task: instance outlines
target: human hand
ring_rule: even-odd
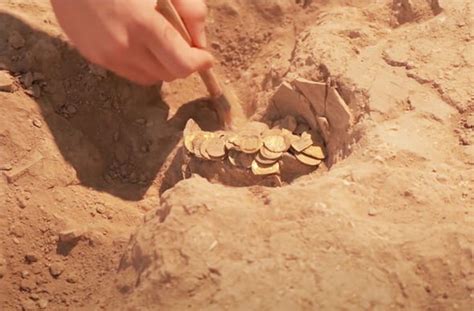
[[[206,44],[204,29],[207,10],[204,0],[173,0],[173,4],[185,23],[196,47],[191,47],[161,14],[155,10],[156,0],[75,0],[71,1],[63,0],[51,0],[55,13],[60,24],[72,43],[86,59],[94,63],[110,70],[121,76],[143,85],[152,85],[162,80],[169,81],[189,76],[193,72],[203,70],[212,66],[213,59],[212,55],[203,49]]]

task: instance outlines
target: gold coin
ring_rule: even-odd
[[[252,154],[258,152],[262,145],[262,142],[259,136],[253,135],[249,136],[240,136],[237,142],[242,152],[249,154]]]
[[[283,154],[282,152],[273,152],[269,150],[264,146],[260,149],[260,154],[265,158],[271,160],[276,160],[280,158]]]
[[[288,150],[291,144],[290,143],[288,139],[283,135],[269,135],[271,136],[266,136],[263,140],[264,145],[269,151],[277,153],[280,152],[284,152]]]
[[[189,119],[187,122],[183,132],[183,136],[187,136],[190,134],[196,133],[202,131],[198,124],[192,119]]]
[[[223,139],[219,137],[215,137],[210,139],[206,149],[207,154],[212,158],[222,158],[225,154],[225,143]]]
[[[232,165],[237,167],[238,166],[237,159],[239,152],[233,149],[229,151],[228,155],[228,159],[229,161]]]
[[[278,161],[278,157],[277,159],[268,159],[264,157],[261,153],[258,153],[255,158],[255,160],[259,163],[263,165],[271,165]]]
[[[210,142],[210,138],[207,138],[201,143],[200,148],[200,153],[205,159],[210,160],[211,160],[211,158],[207,151]]]
[[[201,152],[201,145],[202,145],[204,141],[208,140],[212,135],[212,133],[206,132],[198,132],[196,135],[195,139],[194,139],[192,144],[193,148],[193,152],[196,156],[200,158],[204,158],[203,154]]]
[[[200,148],[202,144],[206,139],[206,138],[204,134],[205,133],[199,132],[195,137],[192,142],[192,146],[193,154],[197,156],[199,158],[203,158],[202,154],[200,152]]]
[[[309,166],[317,166],[321,164],[322,162],[322,160],[312,158],[302,153],[298,153],[294,155],[296,156],[295,157],[302,163]]]
[[[225,143],[225,146],[227,150],[235,150],[240,151],[240,147],[237,144],[237,140],[239,137],[238,135],[234,134],[229,134],[231,135],[227,136]]]
[[[253,174],[259,176],[266,175],[279,174],[280,172],[280,166],[278,162],[274,163],[275,164],[265,166],[265,165],[260,164],[256,161],[252,161],[251,167]]]
[[[303,150],[302,153],[313,158],[323,160],[325,159],[325,155],[323,150],[322,147],[313,145]]]
[[[309,147],[313,144],[313,141],[310,135],[306,132],[304,132],[300,138],[296,140],[294,140],[291,144],[291,146],[295,151],[300,152]]]
[[[188,152],[193,154],[194,153],[193,148],[193,141],[196,136],[194,133],[193,133],[186,135],[183,139],[185,148]]]

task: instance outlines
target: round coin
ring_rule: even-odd
[[[277,159],[268,159],[264,157],[261,153],[258,153],[255,158],[255,160],[259,163],[263,165],[271,165],[278,161],[278,157]]]
[[[238,166],[237,159],[239,152],[233,149],[229,151],[228,155],[228,159],[229,161],[232,165],[237,167]]]
[[[281,157],[283,153],[281,152],[273,152],[269,150],[264,146],[260,149],[260,154],[265,158],[271,160],[277,160]]]
[[[302,153],[308,156],[316,159],[323,160],[325,159],[325,155],[323,149],[319,146],[317,146],[313,145],[303,150]]]
[[[204,133],[200,132],[197,134],[196,135],[194,139],[193,138],[192,147],[193,153],[199,158],[203,158],[203,156],[200,151],[201,146],[202,144],[206,139],[206,137]]]
[[[264,137],[263,142],[265,146],[269,151],[277,153],[280,152],[284,152],[288,150],[290,146],[290,142],[289,141],[285,136],[279,135],[272,135]]]
[[[309,166],[317,166],[321,164],[322,162],[322,160],[312,158],[302,153],[297,153],[299,154],[295,154],[296,158],[302,163]]]
[[[193,146],[193,141],[196,135],[192,133],[185,136],[184,135],[183,142],[184,140],[184,145],[186,149],[189,153],[194,153]]]
[[[279,174],[280,172],[280,166],[278,162],[275,163],[271,165],[264,165],[260,164],[256,161],[253,161],[251,165],[252,173],[255,175],[259,176],[266,175]]]
[[[262,146],[262,143],[261,138],[255,135],[250,135],[252,136],[243,136],[239,137],[237,145],[238,144],[240,147],[241,151],[248,154],[252,154],[258,152],[259,150]]]
[[[210,139],[206,149],[208,155],[212,158],[220,158],[224,156],[225,154],[225,143],[223,139],[218,137],[215,137]]]
[[[200,146],[200,152],[203,157],[208,160],[211,160],[211,158],[207,151],[209,144],[211,139],[207,138],[202,142],[202,144]]]

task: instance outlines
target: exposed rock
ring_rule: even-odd
[[[17,87],[15,84],[15,80],[13,78],[7,71],[1,70],[0,71],[0,91],[3,92],[8,92],[12,93],[12,92],[16,91]]]

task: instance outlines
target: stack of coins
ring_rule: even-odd
[[[324,143],[318,134],[310,129],[306,124],[297,122],[295,118],[288,116],[276,122],[271,130],[266,124],[259,122],[251,122],[239,131],[231,132],[209,132],[203,131],[190,119],[184,132],[184,146],[188,153],[200,159],[212,161],[228,161],[232,166],[244,169],[249,169],[255,176],[280,175],[280,163],[282,156],[286,153],[293,154],[297,160],[304,164],[315,168],[320,165],[325,158]]]

